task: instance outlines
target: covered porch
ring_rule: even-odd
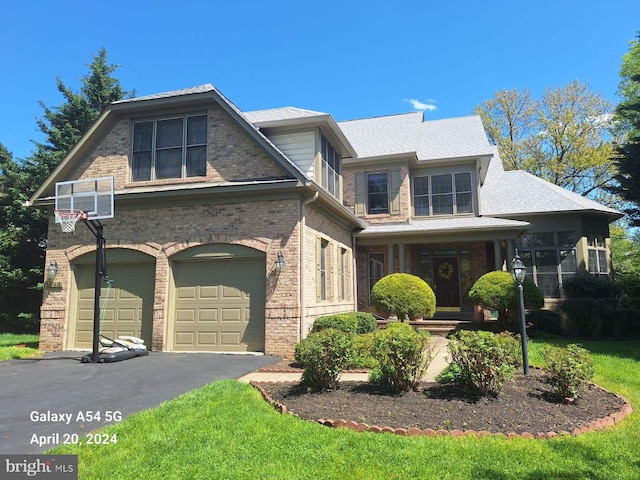
[[[484,321],[484,313],[478,306],[471,304],[467,293],[478,278],[489,271],[506,269],[515,252],[515,239],[530,226],[527,222],[481,217],[466,217],[428,220],[399,224],[372,225],[357,235],[356,242],[358,301],[358,310],[373,311],[370,299],[371,288],[383,276],[397,272],[408,273],[421,277],[429,284],[436,294],[437,308],[435,316],[424,322],[439,322],[444,320],[467,321]]]

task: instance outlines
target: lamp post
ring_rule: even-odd
[[[517,249],[516,249],[514,258],[511,265],[512,275],[517,285],[519,305],[520,327],[522,351],[524,372],[525,376],[529,374],[527,342],[524,301],[523,290],[523,286],[522,284],[526,274],[526,267],[519,257]]]

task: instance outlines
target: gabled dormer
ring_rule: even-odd
[[[244,112],[244,116],[252,123],[282,151],[308,178],[324,188],[341,202],[343,197],[342,166],[342,158],[357,156],[356,152],[338,125],[330,114],[291,107],[283,107],[274,109]]]

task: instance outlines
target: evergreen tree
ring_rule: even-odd
[[[36,143],[35,153],[18,164],[5,147],[0,144],[0,277],[0,330],[28,330],[37,326],[38,311],[41,301],[41,290],[38,283],[42,281],[48,223],[47,214],[37,209],[23,207],[24,203],[47,178],[59,163],[89,129],[110,102],[120,100],[132,94],[123,90],[118,80],[111,76],[118,66],[108,64],[106,49],[101,49],[89,65],[89,73],[81,79],[82,85],[80,92],[75,92],[57,78],[57,86],[65,101],[59,105],[51,108],[41,103],[44,113],[38,121],[38,126],[47,139],[42,143]]]
[[[631,204],[625,211],[628,215],[632,224],[640,227],[640,35],[630,43],[630,49],[623,57],[622,65],[620,73],[621,79],[618,92],[622,100],[616,109],[615,116],[618,126],[626,136],[625,140],[616,149],[615,161],[619,170],[616,179],[619,184],[611,189]]]

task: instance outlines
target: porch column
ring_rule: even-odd
[[[403,244],[398,245],[399,251],[399,271],[402,273],[406,273],[406,262],[405,249],[405,245]]]
[[[394,249],[394,245],[389,245],[388,248],[389,268],[389,274],[395,273],[395,262]]]
[[[494,248],[495,266],[495,270],[504,270],[504,259],[502,249],[502,240],[494,240],[493,243]]]
[[[504,268],[508,271],[510,270],[511,262],[513,259],[515,255],[515,241],[511,240],[510,240],[508,241],[507,242],[507,250],[506,254],[507,256],[506,263],[506,268]]]

